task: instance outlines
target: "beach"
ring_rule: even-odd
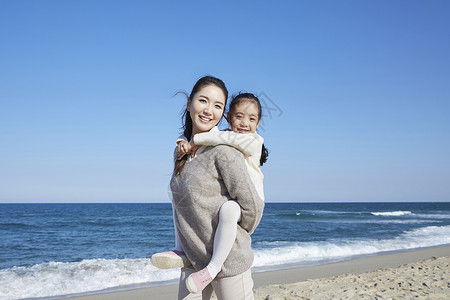
[[[173,242],[173,221],[171,203],[143,204],[4,204],[0,206],[3,234],[0,247],[8,250],[0,253],[0,299],[58,299],[70,297],[100,297],[108,293],[106,299],[176,299],[179,269],[161,270],[152,265],[149,257],[154,253],[167,250]],[[285,287],[272,287],[347,274],[359,274],[421,261],[434,257],[450,256],[450,250],[440,246],[450,246],[450,203],[267,203],[262,221],[252,236],[252,246],[255,258],[252,268],[257,298],[282,294]],[[316,295],[320,289],[312,288]],[[303,286],[304,294],[309,291]],[[419,255],[423,250],[427,255]]]
[[[313,266],[255,273],[253,275],[255,283],[255,299],[259,300],[266,299],[274,300],[279,299],[414,299],[448,299],[450,295],[450,246],[443,246],[403,252],[399,252],[358,258],[335,263]],[[109,293],[104,293],[70,298],[76,300],[154,299],[163,300],[176,299],[177,293],[177,284]]]

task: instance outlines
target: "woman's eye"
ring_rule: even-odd
[[[257,120],[253,118],[250,118],[250,122],[251,121],[253,122]]]
[[[222,109],[223,108],[219,105],[214,106],[218,109]]]
[[[203,103],[206,103],[206,101],[207,100],[203,99],[198,100]]]

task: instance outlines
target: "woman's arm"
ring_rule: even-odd
[[[263,212],[264,202],[259,196],[249,176],[243,155],[241,152],[231,147],[223,145],[219,145],[214,148],[217,152],[215,158],[215,162],[230,197],[238,202],[241,207],[242,216],[239,225],[251,234],[255,230],[261,219]]]
[[[193,138],[194,143],[197,145],[209,146],[226,145],[231,146],[242,152],[246,156],[260,156],[263,142],[263,138],[256,133],[250,133],[244,134],[240,133],[236,133],[232,131],[212,131],[210,132],[196,134]]]

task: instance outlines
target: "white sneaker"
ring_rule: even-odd
[[[169,269],[182,267],[186,267],[191,265],[191,263],[183,251],[173,250],[172,251],[157,253],[151,256],[151,263],[156,267],[162,269]]]

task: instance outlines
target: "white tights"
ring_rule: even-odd
[[[209,272],[212,278],[215,278],[220,271],[231,250],[236,238],[237,230],[237,222],[239,221],[241,214],[241,209],[237,201],[229,200],[222,205],[219,211],[219,222],[215,233],[212,258],[207,266]],[[181,251],[182,251],[181,243],[176,229],[175,231],[175,249]]]
[[[224,203],[219,210],[219,222],[215,233],[212,258],[207,266],[207,268],[212,278],[215,278],[220,271],[222,266],[229,254],[235,241],[237,232],[237,222],[239,221],[241,214],[241,209],[239,205],[236,201],[231,200]]]

